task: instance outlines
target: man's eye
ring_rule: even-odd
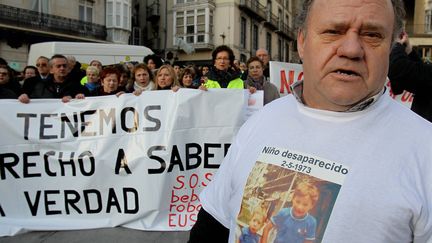
[[[340,34],[340,31],[336,30],[328,29],[330,30],[325,30],[324,33],[326,34],[335,35]]]
[[[383,38],[381,37],[383,36],[379,33],[375,32],[367,32],[363,33],[363,36],[370,38],[379,39]]]

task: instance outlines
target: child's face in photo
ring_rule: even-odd
[[[314,206],[312,201],[310,197],[306,195],[307,196],[303,196],[295,195],[292,203],[293,213],[296,218],[303,218],[313,207]]]
[[[249,224],[249,228],[252,233],[256,233],[263,225],[264,223],[264,219],[258,215],[254,215],[250,221]]]

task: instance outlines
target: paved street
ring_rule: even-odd
[[[121,242],[133,243],[186,243],[188,239],[189,232],[156,232],[142,231],[124,228],[106,228],[104,229],[69,231],[55,231],[33,232],[22,234],[12,237],[0,237],[0,243],[60,243],[84,243],[88,242],[95,243],[123,243]]]

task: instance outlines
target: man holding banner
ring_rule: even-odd
[[[237,242],[257,211],[266,213],[266,225],[257,231],[261,242],[284,242],[290,238],[294,242],[432,242],[432,142],[432,125],[398,104],[388,95],[384,85],[386,80],[392,43],[402,28],[402,20],[404,16],[403,2],[398,0],[310,0],[304,2],[300,16],[297,44],[304,71],[303,81],[294,84],[293,93],[269,104],[247,121],[240,130],[221,166],[211,182],[200,195],[202,206],[198,219],[190,234],[190,242]],[[297,192],[293,189],[305,183],[318,190],[313,193]]]

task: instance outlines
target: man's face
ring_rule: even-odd
[[[299,54],[303,62],[304,78],[304,84],[303,97],[307,105],[314,108],[338,111],[344,111],[361,101],[378,93],[383,87],[387,74],[394,22],[394,16],[391,0],[315,0],[310,10],[305,31],[300,31],[298,37]]]
[[[234,60],[234,64],[239,70],[240,68],[240,61],[236,59]]]
[[[102,63],[98,61],[93,61],[91,64],[91,66],[94,66],[98,68],[100,73],[102,70]]]
[[[63,58],[56,58],[52,59],[52,65],[50,68],[50,73],[53,74],[55,82],[56,81],[63,81],[66,77],[68,73],[68,63],[67,59]]]
[[[72,59],[68,59],[68,63],[67,61],[68,65],[68,72],[71,72],[73,69],[76,63],[76,61]]]
[[[2,67],[0,67],[0,84],[2,85],[8,83],[10,78],[9,75],[9,73],[7,69]]]
[[[44,58],[39,58],[36,62],[36,66],[40,74],[45,76],[49,73],[48,60]]]
[[[268,64],[270,59],[267,51],[262,49],[258,49],[256,52],[256,56],[265,64],[263,65],[267,65]]]
[[[36,75],[36,70],[32,68],[27,68],[25,71],[24,75],[24,79],[30,78],[31,77],[35,77]]]
[[[180,71],[180,67],[181,66],[175,65],[173,67],[176,74],[178,75]]]

